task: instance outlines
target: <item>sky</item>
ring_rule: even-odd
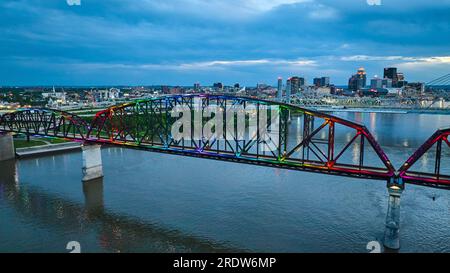
[[[365,67],[369,78],[383,75],[383,67],[395,66],[405,74],[406,80],[426,82],[450,72],[450,0],[81,0],[0,0],[0,86],[39,85],[191,85],[196,82],[206,86],[218,81],[230,85],[236,83],[246,86],[254,86],[258,83],[276,84],[277,77],[303,76],[311,83],[314,77],[329,76],[332,83],[343,86],[359,67]]]

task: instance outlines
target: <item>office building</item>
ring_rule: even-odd
[[[398,81],[398,77],[397,68],[393,67],[388,67],[390,68],[384,68],[384,78],[391,79],[392,81],[392,85],[393,87],[397,87]]]
[[[386,78],[385,77],[382,81],[382,87],[385,88],[391,88],[393,87],[392,83],[392,79]]]
[[[352,76],[349,80],[348,87],[349,89],[356,92],[357,91],[363,88],[365,88],[367,79],[367,76],[364,68],[359,68],[356,74]]]
[[[289,79],[290,80],[291,88],[291,94],[296,94],[300,92],[300,88],[304,86],[305,84],[305,79],[301,77],[294,76]]]
[[[195,83],[194,86],[194,91],[198,92],[199,90],[200,92],[200,83]]]
[[[278,78],[277,87],[277,96],[279,100],[281,100],[283,95],[283,91],[282,88],[283,84],[282,79],[281,77]]]
[[[321,77],[319,78],[315,78],[313,79],[313,83],[315,87],[326,87],[330,86],[330,78],[328,77]]]
[[[384,87],[383,86],[383,80],[380,78],[373,78],[371,81],[371,83],[370,88],[375,89]]]
[[[290,100],[291,93],[292,91],[292,87],[291,78],[289,78],[286,83],[286,99],[287,97],[289,103]]]
[[[223,84],[220,82],[216,83],[213,84],[213,89],[216,91],[222,91],[223,89]]]

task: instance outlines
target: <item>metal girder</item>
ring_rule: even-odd
[[[137,149],[222,160],[321,173],[382,180],[388,180],[396,174],[391,163],[371,134],[363,125],[330,115],[288,104],[245,97],[199,94],[197,95],[180,95],[164,96],[117,105],[97,113],[90,125],[79,117],[66,112],[46,109],[22,110],[2,116],[0,122],[0,131],[5,131],[65,138],[95,143],[116,145]],[[205,112],[212,105],[224,110],[214,114],[220,116],[224,123],[222,130],[214,126],[215,135],[207,137],[202,129],[200,138],[193,135],[190,139],[175,139],[172,135],[171,127],[179,117],[172,114],[175,107],[186,107],[194,120],[197,111]],[[292,138],[292,118],[299,118],[297,126],[301,127],[297,136]],[[243,125],[247,134],[250,130],[250,126],[256,127],[256,132],[241,139],[239,127]],[[339,130],[343,128],[348,131],[349,139],[340,138]],[[371,158],[377,158],[381,162],[380,166],[373,165],[366,153],[370,153]],[[205,126],[211,118],[201,117],[200,126]],[[267,111],[268,107],[277,108],[276,120],[271,112]],[[263,121],[269,125],[276,124],[267,130],[259,124]],[[267,138],[267,131],[277,134],[277,138]],[[190,123],[191,130],[198,125]],[[252,126],[252,117],[256,117],[256,121]],[[270,146],[277,149],[266,149]]]
[[[446,128],[437,130],[409,159],[405,162],[399,170],[399,177],[401,177],[405,183],[419,184],[420,185],[439,188],[445,188],[450,189],[450,170],[447,165],[445,170],[442,163],[443,157],[443,153],[450,150],[450,141],[449,143],[450,128]],[[419,160],[423,159],[427,155],[432,158],[426,158],[428,162],[432,162],[433,165],[427,169],[419,171],[413,169],[415,165]]]
[[[75,115],[62,111],[47,109],[20,109],[20,110],[10,113],[5,114],[0,117],[0,131],[22,133],[28,135],[37,135],[73,139],[84,139],[87,135],[89,124],[81,118]]]

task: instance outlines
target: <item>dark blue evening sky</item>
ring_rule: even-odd
[[[333,83],[345,85],[349,76],[362,66],[366,68],[369,77],[383,74],[383,67],[396,65],[409,81],[428,81],[450,72],[450,0],[213,0],[81,0],[79,5],[67,4],[78,0],[1,0],[0,5],[0,85],[106,85],[115,84],[148,85],[155,84],[190,85],[197,81],[206,86],[218,81],[230,84],[255,85],[259,83],[275,84],[277,77],[304,76],[310,82],[316,76],[330,76]],[[370,5],[366,2],[378,3],[382,5]]]

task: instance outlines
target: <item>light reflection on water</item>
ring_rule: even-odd
[[[81,154],[74,153],[22,160],[0,164],[0,251],[51,252],[65,252],[65,243],[75,240],[81,243],[83,252],[222,252],[236,251],[315,252],[365,252],[368,241],[382,240],[387,201],[385,182],[362,180],[183,157],[116,148],[102,150],[105,176],[103,183],[81,184]],[[412,186],[408,186],[402,198],[401,233],[402,251],[450,252],[450,192]],[[397,168],[439,127],[450,125],[450,116],[436,115],[356,113],[337,113],[343,117],[366,124]],[[338,137],[343,141],[352,139],[352,134],[345,132]],[[353,161],[360,154],[356,144],[352,149]],[[303,133],[293,118],[294,132]]]

